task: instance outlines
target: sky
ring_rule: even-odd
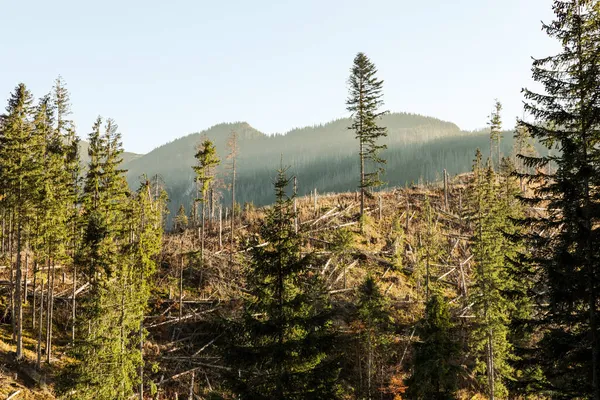
[[[541,22],[553,19],[550,0],[294,0],[221,0],[122,0],[84,1],[80,0],[26,1],[0,0],[0,99],[4,104],[17,83],[24,82],[38,98],[49,92],[57,75],[62,75],[71,94],[73,116],[79,136],[86,137],[97,115],[117,120],[126,150],[143,153],[174,139],[222,122],[245,121],[264,133],[283,133],[293,128],[322,123],[349,115],[345,108],[349,70],[356,52],[363,52],[377,65],[379,77],[384,80],[385,110],[417,113],[451,121],[466,130],[484,128],[496,97],[504,104],[504,127],[513,127],[515,118],[522,114],[522,87],[531,87],[531,57],[544,57],[555,53],[558,45],[541,30]]]

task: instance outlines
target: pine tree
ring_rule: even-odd
[[[455,394],[458,388],[458,381],[460,370],[457,361],[459,353],[459,347],[457,342],[453,340],[453,332],[454,326],[451,320],[447,304],[441,294],[434,292],[427,303],[424,317],[417,330],[419,340],[414,346],[414,354],[412,364],[412,374],[407,382],[408,386],[407,394],[409,399],[422,400],[449,400],[457,398]]]
[[[531,234],[526,237],[529,246],[535,250],[531,261],[538,267],[539,286],[544,288],[538,302],[544,306],[539,310],[542,339],[539,344],[538,362],[545,374],[552,398],[583,398],[600,399],[600,334],[598,326],[598,289],[600,285],[600,216],[599,198],[600,172],[598,166],[598,145],[600,138],[600,107],[597,100],[600,88],[600,66],[598,62],[600,51],[600,15],[597,0],[558,0],[553,3],[555,20],[543,26],[547,34],[561,44],[561,50],[558,54],[533,61],[533,78],[545,88],[541,93],[525,90],[525,111],[534,118],[534,122],[520,121],[519,125],[530,132],[532,137],[552,150],[552,155],[523,158],[527,167],[536,168],[534,196],[526,202],[547,208],[546,216],[526,220],[531,226]],[[556,164],[556,172],[550,177],[541,171],[552,163]]]
[[[377,70],[375,66],[364,53],[358,53],[354,59],[353,65],[349,79],[349,95],[346,102],[347,110],[351,112],[353,121],[349,129],[354,130],[359,141],[360,173],[360,181],[359,186],[361,195],[360,216],[362,221],[364,214],[364,202],[365,192],[383,184],[380,175],[384,172],[383,165],[386,161],[379,156],[380,151],[386,149],[386,145],[378,144],[379,140],[387,136],[387,128],[378,125],[378,120],[388,112],[378,110],[383,106],[382,93],[383,80],[379,80],[376,76]],[[375,170],[366,171],[371,164]]]
[[[260,231],[262,240],[268,242],[267,246],[252,247],[252,263],[247,273],[247,287],[249,294],[244,303],[241,321],[232,321],[228,330],[228,341],[225,351],[225,361],[233,368],[228,377],[231,389],[242,399],[337,399],[339,388],[336,382],[339,369],[332,353],[334,340],[331,317],[331,308],[325,288],[318,274],[313,274],[308,268],[311,257],[301,255],[301,238],[294,230],[294,216],[292,200],[285,194],[289,182],[284,169],[280,169],[275,185],[276,203],[269,209]]]

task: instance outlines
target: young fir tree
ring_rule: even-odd
[[[358,53],[354,59],[349,80],[349,95],[346,102],[348,111],[352,114],[352,125],[348,128],[354,131],[359,142],[360,172],[360,216],[362,221],[364,214],[365,192],[383,184],[380,175],[384,172],[383,165],[386,161],[380,157],[379,152],[387,147],[377,142],[387,136],[387,128],[378,125],[378,120],[387,112],[379,110],[383,106],[382,93],[383,80],[376,78],[377,71],[376,67],[364,53]],[[373,170],[367,170],[370,166]]]
[[[339,371],[338,363],[333,355],[334,334],[332,330],[331,307],[326,290],[319,274],[309,271],[310,257],[301,255],[301,237],[295,232],[292,200],[285,194],[289,182],[285,170],[280,168],[275,186],[276,202],[268,211],[260,231],[262,241],[266,241],[269,245],[253,247],[251,264],[246,275],[249,296],[245,298],[242,319],[231,323],[224,355],[227,365],[231,366],[231,372],[227,377],[231,390],[241,399],[291,399],[334,399],[339,397],[339,387],[336,382]]]
[[[144,369],[143,346],[146,334],[143,324],[144,314],[147,309],[150,298],[151,284],[151,279],[156,269],[156,256],[160,253],[162,244],[162,213],[165,208],[167,200],[166,192],[160,191],[158,196],[152,192],[151,184],[148,180],[144,180],[131,203],[132,210],[130,222],[131,239],[128,251],[130,259],[128,264],[132,267],[127,272],[124,291],[127,296],[123,302],[123,310],[130,314],[133,322],[137,325],[138,335],[139,373],[139,388],[138,393],[140,400],[144,400]],[[128,290],[131,286],[135,287],[135,291]],[[135,346],[135,339],[130,345]]]
[[[519,120],[517,120],[517,126],[513,138],[514,138],[513,153],[512,161],[515,167],[514,173],[519,179],[519,183],[521,191],[525,191],[525,179],[531,172],[531,168],[526,167],[523,157],[527,158],[536,157],[537,153],[533,144],[533,140],[528,129],[519,124]]]
[[[390,333],[391,333],[392,320],[389,311],[389,304],[372,276],[368,276],[358,289],[358,299],[356,320],[354,322],[357,331],[358,347],[357,345],[358,359],[357,365],[360,370],[358,375],[362,377],[359,382],[357,393],[359,398],[372,399],[379,397],[381,393],[377,393],[386,387],[383,374],[385,353],[392,341]]]
[[[181,233],[185,231],[187,229],[188,225],[188,218],[186,214],[185,208],[183,204],[181,204],[174,220],[173,227],[173,231],[176,233]],[[193,206],[192,209],[194,208]]]
[[[197,161],[197,165],[192,167],[196,175],[195,180],[199,187],[200,198],[195,200],[202,205],[200,238],[201,244],[201,252],[202,260],[204,260],[205,221],[206,217],[206,206],[209,202],[209,194],[212,189],[212,185],[215,178],[215,169],[220,163],[214,143],[208,139],[205,139],[199,147],[195,155]]]
[[[491,114],[489,123],[490,129],[490,165],[494,171],[499,171],[501,158],[500,144],[502,136],[502,127],[501,114],[502,106],[500,102],[496,100],[494,105],[494,109]]]
[[[600,93],[600,65],[597,58],[600,53],[600,18],[598,2],[591,0],[557,0],[553,2],[554,21],[543,26],[546,33],[560,43],[561,49],[558,54],[533,61],[533,78],[544,87],[541,93],[525,90],[525,111],[534,118],[532,122],[519,121],[519,125],[530,132],[532,137],[552,150],[552,155],[524,158],[526,166],[536,168],[534,196],[527,203],[545,207],[547,215],[526,220],[532,228],[526,237],[529,247],[535,250],[531,261],[538,267],[541,307],[539,311],[542,339],[539,343],[538,363],[542,368],[548,382],[546,388],[553,398],[581,398],[600,399],[600,336],[598,316],[600,277],[600,203],[597,189],[600,185],[599,156],[598,144],[600,140],[600,106],[597,100]],[[554,175],[548,176],[542,170],[553,163]]]
[[[460,370],[457,359],[459,354],[459,345],[453,338],[453,325],[446,302],[441,294],[434,292],[427,303],[424,317],[417,330],[419,340],[414,346],[414,354],[412,364],[412,374],[407,382],[408,386],[407,395],[408,399],[423,400],[448,400],[455,399],[458,386],[458,381]]]
[[[478,150],[474,170],[474,185],[472,199],[474,215],[474,232],[472,240],[473,258],[476,266],[469,295],[475,317],[471,341],[471,346],[476,359],[475,373],[480,379],[490,399],[507,397],[505,381],[513,375],[510,363],[512,349],[507,337],[508,333],[509,316],[513,306],[504,296],[508,281],[505,255],[509,246],[503,231],[507,217],[496,182],[497,178],[490,165],[484,169],[481,164],[481,155]]]
[[[444,239],[441,234],[435,215],[434,210],[428,197],[426,197],[421,217],[424,224],[424,229],[419,234],[419,242],[417,250],[418,269],[417,274],[417,279],[421,280],[418,285],[423,285],[425,294],[425,304],[429,299],[429,294],[434,288],[434,283],[431,278],[434,272],[434,266],[439,264],[444,257],[445,249],[443,245]]]

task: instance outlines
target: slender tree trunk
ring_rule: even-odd
[[[32,300],[32,333],[35,329],[36,325],[36,298],[37,282],[37,278],[38,266],[37,261],[34,261],[33,274]]]
[[[298,177],[294,176],[293,190],[294,200],[293,204],[294,220],[294,225],[295,233],[298,233],[298,221],[297,200],[297,178]]]
[[[489,396],[490,400],[495,400],[495,385],[494,366],[493,343],[493,333],[491,327],[488,336],[488,345],[487,343],[488,351],[488,374]]]
[[[52,336],[53,314],[54,291],[55,283],[55,261],[51,259],[51,272],[49,280],[49,290],[47,303],[48,307],[47,316],[46,339],[46,361],[49,365],[51,363],[52,351]]]
[[[364,201],[365,189],[364,185],[365,177],[365,164],[363,148],[364,146],[362,138],[360,140],[360,148],[359,152],[360,156],[360,228],[362,233],[364,230]]]
[[[16,315],[13,314],[13,320],[16,320],[16,334],[17,338],[16,355],[17,362],[23,358],[23,347],[22,324],[23,320],[22,305],[22,293],[21,289],[22,281],[22,263],[21,259],[22,241],[22,228],[21,213],[18,211],[17,230],[17,249],[16,268],[15,291],[14,302]]]
[[[15,298],[15,281],[13,261],[13,242],[14,238],[13,233],[13,229],[14,213],[11,213],[9,224],[9,252],[10,274],[10,303],[11,317],[12,339],[16,341],[16,321]]]
[[[232,201],[231,224],[230,248],[230,264],[234,263],[233,262],[234,246],[235,222],[235,197],[236,175],[236,158],[234,154],[232,161]]]
[[[222,241],[222,208],[220,205],[219,210],[219,248],[221,251],[223,246]]]
[[[183,311],[183,272],[184,266],[183,257],[183,253],[181,253],[180,258],[180,263],[179,290],[179,320],[181,320]]]
[[[72,312],[71,341],[71,345],[74,346],[75,344],[76,320],[76,297],[77,275],[77,267],[74,262],[73,266],[72,289]]]
[[[37,353],[37,359],[36,366],[39,370],[41,366],[42,350],[42,345],[43,325],[44,327],[43,320],[44,298],[44,284],[43,279],[40,285],[40,298],[39,313],[38,330]]]
[[[203,201],[202,205],[201,226],[201,256],[202,266],[204,266],[204,252],[205,232],[205,204]]]
[[[28,283],[29,263],[29,252],[27,247],[26,246],[25,255],[25,266],[24,283],[24,287],[23,302],[27,304],[28,294]]]

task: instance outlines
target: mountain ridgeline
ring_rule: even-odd
[[[290,176],[297,176],[299,195],[305,195],[316,189],[319,193],[357,190],[358,162],[358,149],[354,134],[349,128],[351,119],[345,118],[320,125],[294,129],[285,134],[266,135],[244,122],[218,124],[202,132],[190,134],[159,147],[144,156],[128,154],[124,164],[130,186],[136,188],[144,174],[149,177],[160,176],[170,197],[170,209],[172,217],[181,204],[188,210],[197,196],[192,167],[195,163],[194,155],[201,138],[205,136],[215,143],[221,164],[217,172],[217,188],[222,196],[222,205],[230,206],[231,169],[227,159],[227,139],[234,130],[238,134],[239,150],[236,184],[236,203],[252,203],[258,206],[272,203],[272,182],[275,176],[275,171],[281,164],[290,166]],[[434,118],[406,113],[392,113],[382,117],[382,124],[388,128],[389,136],[381,141],[389,147],[382,153],[387,162],[386,173],[383,179],[389,186],[403,186],[412,182],[438,180],[442,174],[444,168],[451,174],[466,172],[470,169],[476,148],[489,149],[489,132],[463,132],[455,124]],[[503,154],[509,154],[512,146],[512,133],[505,132],[502,148]]]

